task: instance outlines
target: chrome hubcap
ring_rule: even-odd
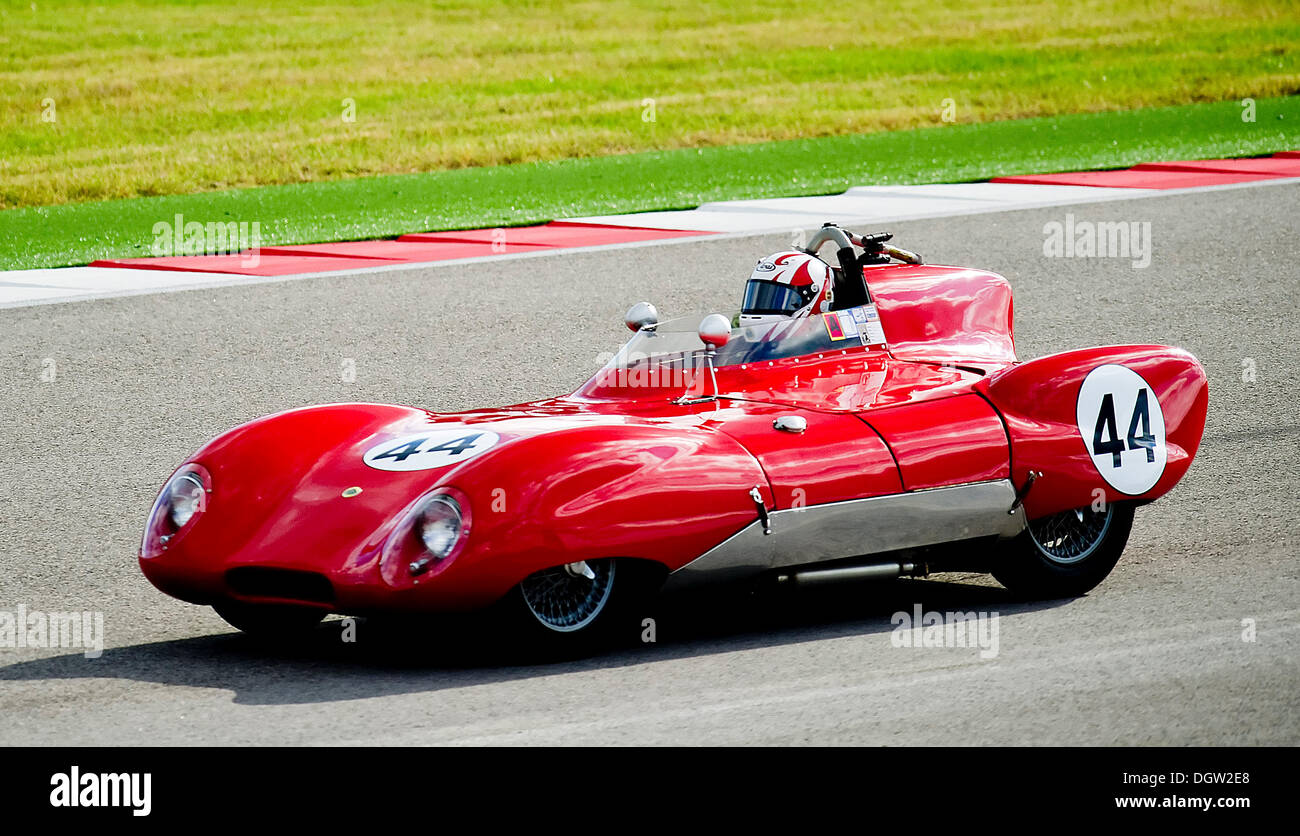
[[[600,560],[591,562],[581,561],[537,572],[522,582],[520,586],[525,602],[537,620],[550,629],[560,632],[572,632],[583,628],[595,620],[609,599],[615,574],[615,565],[613,560]]]
[[[1096,511],[1089,507],[1067,511],[1029,522],[1029,529],[1034,542],[1042,553],[1053,562],[1066,565],[1077,563],[1091,555],[1105,538],[1114,513],[1114,505],[1108,504],[1104,511]]]

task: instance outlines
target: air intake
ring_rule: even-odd
[[[225,576],[227,585],[236,594],[241,596],[284,599],[323,604],[334,603],[334,592],[330,581],[323,575],[313,572],[262,567],[239,567],[228,571]]]

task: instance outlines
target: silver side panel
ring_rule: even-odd
[[[670,588],[702,582],[731,580],[778,568],[862,556],[986,536],[1013,537],[1025,527],[1023,510],[1007,513],[1015,500],[1015,488],[1007,479],[770,512],[772,535],[764,535],[762,524],[757,520],[708,552],[674,572],[667,581]]]

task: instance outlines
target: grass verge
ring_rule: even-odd
[[[0,270],[85,264],[95,259],[149,255],[154,225],[182,213],[188,222],[260,222],[262,245],[379,238],[417,231],[519,225],[567,217],[692,207],[711,200],[839,193],[852,185],[960,182],[1013,174],[1120,167],[1146,161],[1246,156],[1300,148],[1300,96],[1257,100],[1253,122],[1243,121],[1243,107],[1236,101],[938,127],[868,134],[642,153],[312,183],[8,210],[0,212]]]

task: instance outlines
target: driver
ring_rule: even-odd
[[[831,309],[832,270],[826,262],[803,251],[791,250],[776,253],[759,260],[747,283],[739,321],[739,326],[788,321],[826,312]]]

